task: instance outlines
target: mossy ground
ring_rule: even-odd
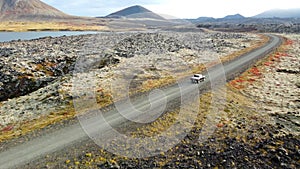
[[[92,148],[87,148],[88,153],[80,153],[73,159],[66,159],[65,163],[58,165],[63,168],[104,168],[108,167],[135,168],[168,168],[172,167],[177,168],[187,167],[194,168],[235,168],[246,167],[271,168],[275,167],[284,168],[296,168],[300,167],[299,149],[300,145],[300,138],[296,135],[287,134],[282,130],[283,126],[279,124],[274,124],[274,119],[267,114],[261,114],[257,109],[256,100],[245,96],[241,91],[249,84],[255,83],[257,78],[263,75],[263,67],[269,65],[269,62],[285,50],[284,44],[277,51],[273,53],[267,58],[263,60],[232,81],[216,95],[222,98],[225,91],[226,97],[224,104],[212,102],[212,97],[217,97],[211,92],[203,94],[195,104],[199,103],[199,110],[197,118],[194,124],[185,123],[190,130],[188,135],[178,144],[167,152],[160,152],[157,156],[148,158],[136,159],[131,159],[114,155],[96,146]],[[153,137],[165,131],[176,122],[178,115],[179,109],[171,112],[167,112],[154,122],[131,130],[127,134],[133,137]],[[212,106],[222,109],[215,118],[215,130],[204,142],[199,140],[206,118],[211,114]],[[169,133],[174,136],[179,133]],[[114,145],[122,147],[124,145]],[[177,132],[185,132],[184,130],[180,131]],[[285,41],[285,44],[289,41]]]
[[[49,115],[20,124],[16,125],[13,124],[5,130],[2,130],[0,136],[0,142],[9,139],[24,135],[33,131],[39,129],[43,128],[52,124],[63,120],[67,120],[76,117],[76,112],[73,106],[73,102],[70,100],[70,104],[65,106],[67,107],[60,111],[54,112]],[[177,80],[184,77],[188,76],[191,74],[204,71],[209,67],[215,65],[221,61],[215,61],[206,66],[202,64],[200,65],[196,65],[188,72],[183,72],[179,74],[176,78],[169,76],[163,78],[153,79],[149,78],[142,82],[142,84],[130,89],[130,95],[136,95],[142,92],[146,92],[158,88],[165,87],[172,84]],[[113,98],[111,91],[102,88],[95,91],[96,95],[96,100],[98,104],[90,106],[91,105],[85,105],[86,108],[93,109],[102,108],[107,106],[111,104],[120,98]],[[268,36],[260,35],[261,40],[253,42],[250,47],[246,48],[223,57],[221,60],[223,63],[233,59],[239,56],[263,45],[268,41]],[[16,28],[20,28],[20,24],[23,25],[25,30],[29,27],[39,28],[43,28],[49,26],[56,28],[60,28],[62,26],[68,26],[72,27],[72,25],[66,25],[59,23],[53,23],[49,22],[49,23],[2,23],[4,26],[10,24],[11,24],[12,28],[16,24]],[[93,28],[91,27],[86,27],[86,29]],[[17,31],[16,29],[12,31]],[[1,29],[1,23],[0,26]]]
[[[298,140],[294,136],[280,137],[284,134],[280,132],[281,126],[273,126],[271,118],[267,115],[263,115],[258,113],[255,108],[255,103],[250,99],[244,96],[236,89],[229,85],[222,90],[226,93],[226,101],[224,105],[220,104],[212,104],[212,93],[207,93],[201,96],[199,104],[200,107],[197,118],[194,124],[186,123],[183,125],[190,130],[187,136],[178,144],[166,152],[161,152],[156,156],[147,158],[133,159],[115,155],[93,144],[87,144],[81,153],[80,152],[75,156],[59,157],[65,162],[58,164],[50,160],[46,163],[48,167],[58,166],[62,168],[105,168],[109,167],[134,168],[166,168],[172,166],[178,168],[185,166],[188,167],[202,167],[213,168],[234,167],[241,167],[245,162],[247,166],[256,165],[257,167],[268,166],[274,166],[276,165],[272,160],[264,161],[257,156],[269,157],[271,151],[276,151],[281,147],[286,148],[287,141],[283,141],[288,138]],[[179,109],[174,111],[165,113],[164,115],[154,122],[149,124],[128,130],[127,135],[136,138],[154,137],[170,128],[177,121]],[[211,113],[211,106],[224,107],[223,111],[218,113],[215,120],[215,131],[205,140],[199,140],[199,135],[204,134],[202,130],[206,119]],[[296,157],[293,157],[290,165],[293,169],[297,164]],[[177,130],[175,133],[169,133],[172,137],[187,131],[183,130]],[[299,142],[287,152],[295,153]],[[126,147],[125,145],[117,144],[113,146]],[[266,165],[262,164],[266,161]],[[186,114],[187,117],[191,114]],[[137,149],[140,146],[136,145]],[[272,143],[269,143],[271,139]]]
[[[263,114],[258,111],[256,100],[243,94],[242,90],[247,88],[247,84],[256,83],[256,79],[263,75],[263,67],[279,53],[277,52],[283,52],[281,46],[276,52],[260,62],[232,81],[218,92],[209,92],[204,94],[196,101],[191,104],[199,104],[199,109],[195,123],[183,123],[189,130],[187,136],[178,144],[166,152],[160,152],[157,156],[146,158],[129,158],[115,155],[97,146],[91,141],[86,142],[80,146],[69,148],[62,153],[56,156],[48,156],[36,165],[36,167],[61,168],[163,168],[263,168],[300,168],[300,139],[298,135],[286,134],[282,129],[285,127],[279,124],[274,124],[274,119],[267,114]],[[144,138],[145,137],[153,137],[163,132],[175,123],[180,109],[176,109],[164,114],[154,122],[141,126],[132,127],[122,129],[128,136]],[[213,126],[215,130],[209,136],[206,140],[199,140],[199,135],[204,134],[202,130],[207,118],[212,115],[212,107],[217,108],[217,116],[212,116],[214,120]],[[168,133],[172,136],[186,131],[178,129],[177,133]],[[214,103],[211,99],[216,97],[221,99]],[[187,118],[192,114],[185,112]],[[116,144],[115,146],[125,146]]]
[[[67,22],[56,22],[52,21],[48,22],[18,22],[8,21],[6,22],[1,22],[0,25],[0,31],[5,32],[17,32],[36,31],[104,31],[108,29],[105,25],[87,24],[86,23],[74,22],[69,23]]]

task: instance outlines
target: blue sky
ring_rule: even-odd
[[[234,14],[239,13],[245,16],[252,16],[260,13],[267,10],[272,9],[277,9],[300,8],[299,0],[231,0],[150,0],[84,0],[41,0],[44,2],[59,9],[66,13],[74,15],[83,16],[104,16],[116,11],[132,5],[141,5],[145,7],[150,10],[159,14],[164,14],[172,16],[179,18],[196,18],[202,16],[223,17],[230,14]]]

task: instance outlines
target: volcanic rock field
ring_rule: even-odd
[[[137,83],[136,88],[142,87],[141,81],[152,79],[159,79],[163,77],[174,76],[190,69],[194,66],[201,64],[206,64],[212,61],[217,60],[235,51],[248,47],[253,43],[259,41],[259,36],[252,34],[222,33],[174,33],[167,32],[163,33],[103,33],[95,35],[68,36],[54,38],[48,37],[26,41],[16,41],[1,43],[0,72],[0,93],[1,99],[0,112],[0,125],[2,129],[8,126],[15,126],[12,128],[17,129],[19,124],[34,119],[59,111],[71,106],[72,97],[75,98],[85,93],[81,91],[72,92],[72,77],[80,77],[78,83],[86,83],[84,79],[88,74],[92,74],[96,79],[97,86],[95,90],[100,91],[96,94],[102,95],[104,91],[110,93],[111,84],[123,77],[127,74],[131,76],[133,71],[139,72],[134,79]],[[123,88],[120,84],[119,88]],[[77,92],[78,96],[74,96]]]

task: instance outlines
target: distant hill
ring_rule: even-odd
[[[210,22],[215,21],[215,18],[211,17],[200,17],[196,19],[197,21],[202,22]]]
[[[239,14],[234,14],[236,15],[228,15],[222,18],[205,17],[200,17],[196,19],[187,19],[190,21],[194,23],[199,23],[216,22],[239,22],[243,20],[247,19],[247,18]]]
[[[239,14],[229,15],[223,18],[202,17],[195,19],[189,19],[187,20],[195,24],[198,28],[203,29],[207,29],[219,31],[234,32],[265,32],[288,33],[300,33],[300,9],[290,9],[288,10],[273,10],[267,11],[253,17],[245,17]]]
[[[163,20],[165,19],[161,16],[141,6],[137,5],[136,6],[132,6],[119,11],[113,13],[106,16],[108,18],[145,18],[156,19]]]
[[[269,10],[255,16],[252,17],[256,18],[300,18],[300,9],[272,9],[274,10]]]
[[[31,21],[42,20],[63,19],[72,18],[72,16],[66,14],[53,7],[48,5],[44,3],[39,0],[0,0],[0,21],[10,20],[20,20],[22,21],[27,20]]]
[[[240,19],[245,19],[245,17],[239,14],[234,14],[236,15],[228,15],[221,19],[225,20],[229,20]]]

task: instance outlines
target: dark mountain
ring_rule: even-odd
[[[245,19],[245,17],[239,14],[234,14],[236,15],[228,15],[221,19],[225,20],[229,20],[240,19]]]
[[[164,18],[157,14],[141,6],[137,5],[136,6],[132,6],[119,11],[113,13],[106,16],[108,18],[146,18],[155,19],[164,20]]]
[[[267,11],[266,11],[262,13],[252,17],[257,18],[300,18],[300,9],[275,9]]]
[[[23,20],[21,21],[27,20],[31,21],[42,20],[63,19],[71,18],[72,16],[66,14],[53,7],[48,5],[44,3],[39,0],[0,0],[0,19],[1,21],[8,20]]]

